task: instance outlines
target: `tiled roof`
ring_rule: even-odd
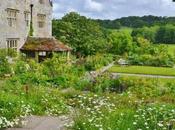
[[[54,38],[40,38],[32,37],[28,37],[25,43],[20,50],[23,51],[51,51],[60,52],[67,51],[71,51],[72,49],[61,42],[57,40]]]

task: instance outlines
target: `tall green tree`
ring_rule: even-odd
[[[66,43],[73,48],[74,52],[79,55],[85,55],[83,56],[90,55],[91,55],[97,52],[101,52],[105,50],[107,45],[105,38],[105,34],[104,34],[102,29],[98,23],[94,21],[83,16],[80,16],[78,13],[72,12],[63,17],[61,20],[54,20],[53,23],[53,35],[55,36],[62,41]]]
[[[158,30],[156,36],[156,43],[160,43],[173,44],[175,43],[175,26],[173,25],[169,25],[169,24],[165,26],[161,26]]]
[[[148,27],[138,28],[133,30],[131,35],[135,38],[135,41],[138,37],[142,37],[154,43],[155,43],[155,39],[157,31],[159,27],[158,26],[154,26],[152,27]]]
[[[120,31],[112,31],[109,35],[109,42],[110,42],[112,46],[111,47],[110,52],[115,54],[122,55],[126,53],[127,53],[132,50],[133,44],[132,46],[133,41],[131,36],[128,32]]]

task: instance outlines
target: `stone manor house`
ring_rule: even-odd
[[[0,48],[3,48],[12,49],[16,51],[21,51],[27,55],[27,56],[40,59],[38,58],[48,57],[51,53],[52,52],[67,52],[71,51],[71,48],[63,44],[59,41],[52,37],[52,1],[50,0],[0,0]]]

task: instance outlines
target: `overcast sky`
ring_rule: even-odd
[[[147,15],[166,16],[175,16],[175,1],[173,4],[172,0],[53,0],[54,4],[54,18],[60,18],[66,14],[67,13],[73,11],[80,13],[82,15],[93,18],[98,19],[96,18],[105,19],[114,19],[126,16],[140,16]]]

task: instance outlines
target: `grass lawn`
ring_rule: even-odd
[[[150,77],[146,77],[132,76],[120,76],[120,77],[133,80],[137,80],[144,79],[148,81],[153,81],[151,82],[155,81],[160,84],[164,84],[163,85],[167,83],[171,83],[175,84],[175,79],[173,78],[160,78]]]
[[[167,45],[168,47],[168,53],[172,55],[174,55],[175,53],[175,44],[173,45],[169,45],[171,44]]]
[[[121,66],[123,67],[119,66],[114,66],[108,70],[111,72],[118,73],[123,73],[138,74],[158,75],[169,76],[175,76],[175,68],[158,67],[142,66]]]

